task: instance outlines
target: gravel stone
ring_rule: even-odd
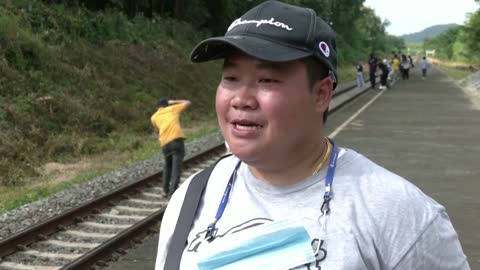
[[[27,227],[43,221],[71,208],[78,206],[96,197],[109,192],[121,186],[147,176],[154,174],[163,168],[163,157],[159,147],[159,154],[147,160],[142,161],[97,177],[87,182],[76,185],[66,190],[53,194],[47,198],[22,206],[9,212],[5,213],[0,216],[0,241]],[[194,140],[186,142],[186,153],[185,158],[188,159],[197,154],[224,143],[224,140],[219,131]]]
[[[474,73],[459,81],[457,83],[467,95],[472,103],[472,105],[476,110],[480,109],[480,71],[475,73]]]

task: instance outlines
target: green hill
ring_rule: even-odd
[[[194,43],[206,35],[187,24],[166,18],[149,19],[144,17],[129,19],[121,12],[94,13],[80,7],[66,9],[61,5],[47,5],[39,1],[0,1],[0,146],[0,184],[7,185],[22,183],[25,179],[39,174],[39,167],[46,162],[68,162],[76,158],[111,150],[127,151],[141,147],[149,141],[156,141],[151,136],[150,116],[154,112],[157,99],[162,96],[173,98],[191,98],[195,102],[183,118],[187,129],[195,122],[214,118],[214,94],[218,77],[217,64],[208,64],[201,67],[188,63],[188,54]]]
[[[424,39],[429,38],[435,37],[445,32],[449,29],[453,27],[458,26],[457,24],[446,24],[442,25],[436,25],[426,28],[423,30],[419,32],[404,35],[400,36],[408,43],[419,43],[423,42]]]

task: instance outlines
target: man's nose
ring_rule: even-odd
[[[255,85],[254,85],[250,84],[246,84],[239,88],[235,92],[235,96],[231,101],[231,106],[236,109],[243,110],[252,110],[258,108],[257,94],[257,90]]]

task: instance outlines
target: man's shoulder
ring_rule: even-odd
[[[162,110],[164,109],[160,108],[150,117],[150,121],[155,125],[159,127],[164,120],[165,118],[165,114]]]
[[[347,149],[342,170],[337,171],[339,181],[333,185],[334,195],[337,190],[335,198],[346,200],[344,204],[353,207],[355,213],[365,213],[356,220],[369,226],[361,226],[361,233],[375,235],[375,242],[385,251],[394,247],[398,251],[386,252],[392,261],[398,260],[394,254],[404,254],[414,241],[419,238],[421,234],[439,215],[445,211],[444,207],[428,196],[411,182],[400,176],[377,164],[366,157],[352,150]],[[408,235],[408,239],[398,241],[398,237]]]
[[[209,176],[208,175],[209,179],[208,183],[210,184],[212,179],[217,179],[219,178],[224,180],[224,176],[232,172],[233,169],[238,161],[238,159],[232,155],[228,156],[219,158],[218,162],[210,164],[207,168],[198,171],[185,180],[185,181],[179,189],[181,194],[186,195],[186,190],[189,184],[196,179],[198,179],[194,177],[198,177],[199,173],[203,171],[208,169],[210,166],[214,166],[213,170]]]
[[[405,208],[416,208],[411,205],[421,205],[420,210],[428,208],[428,211],[435,211],[444,208],[427,195],[410,181],[382,166],[381,166],[368,158],[350,149],[346,149],[345,160],[341,170],[335,173],[340,177],[346,179],[344,185],[348,188],[353,189],[363,197],[361,198],[371,205],[386,207],[385,209],[392,207],[398,207],[399,210]]]
[[[157,117],[158,117],[160,110],[161,109],[157,109],[151,116],[150,118],[153,119]]]
[[[152,120],[158,120],[163,118],[171,114],[171,109],[169,105],[168,107],[158,108],[158,109],[151,117]]]

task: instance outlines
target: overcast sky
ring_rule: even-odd
[[[387,30],[388,33],[394,35],[400,35],[418,32],[432,25],[453,23],[464,24],[467,17],[465,13],[474,11],[480,6],[473,0],[366,0],[364,5],[374,9],[376,14],[384,20],[388,19],[391,23]]]

